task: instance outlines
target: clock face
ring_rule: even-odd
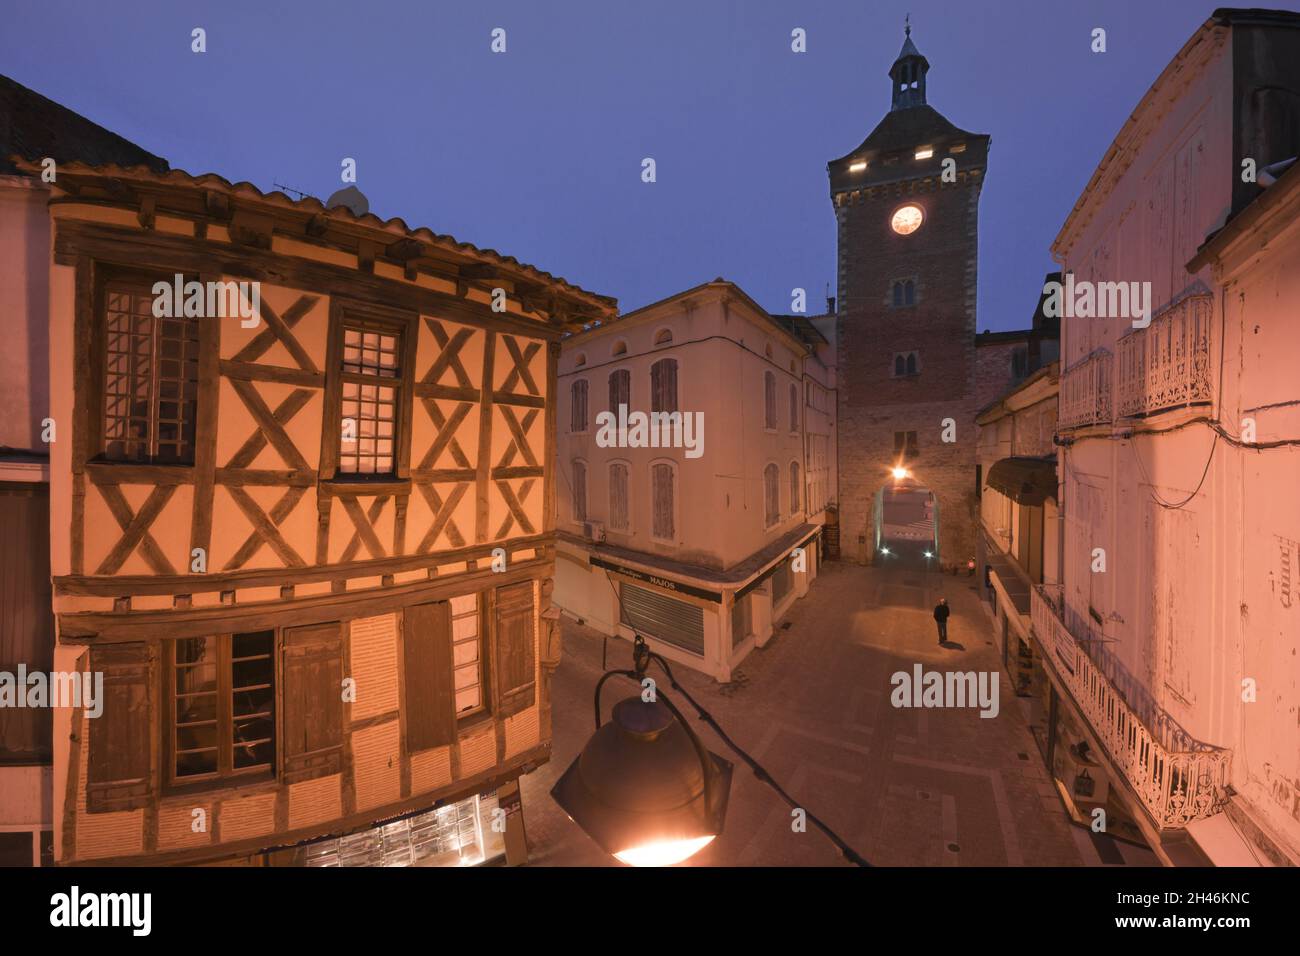
[[[924,214],[918,206],[909,204],[900,208],[892,214],[891,227],[898,235],[910,235],[920,227],[924,218]]]

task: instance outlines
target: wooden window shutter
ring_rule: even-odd
[[[293,783],[341,772],[342,760],[344,711],[342,698],[343,662],[343,646],[341,624],[333,623],[286,628],[284,633],[282,669],[284,746],[284,782]]]
[[[152,796],[151,763],[150,649],[144,641],[91,648],[88,673],[82,675],[84,680],[97,673],[103,673],[103,697],[100,715],[89,720],[87,808],[91,813],[130,810],[145,806]]]
[[[533,582],[527,581],[519,584],[498,588],[495,593],[494,627],[495,647],[492,657],[495,667],[498,713],[502,717],[509,716],[531,707],[536,699]]]
[[[652,412],[672,412],[678,410],[677,395],[677,362],[672,359],[662,359],[651,366]]]
[[[406,687],[405,698],[408,751],[415,752],[449,744],[454,741],[456,724],[454,698],[450,606],[446,601],[407,607],[404,613],[404,633],[403,646]]]
[[[652,468],[653,521],[652,530],[654,536],[663,539],[671,539],[675,537],[674,516],[675,507],[673,482],[674,476],[672,466],[665,464],[654,464]]]

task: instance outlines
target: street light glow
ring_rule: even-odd
[[[692,730],[660,701],[647,701],[635,695],[615,704],[609,721],[600,726],[550,792],[559,805],[603,850],[629,866],[671,866],[690,858],[714,840],[723,830],[732,774],[732,763],[707,751]]]
[[[715,835],[706,835],[700,837],[656,842],[615,853],[616,858],[627,865],[639,867],[657,867],[674,865],[687,859],[702,849],[715,839]]]
[[[909,477],[909,472],[906,468],[899,466],[894,466],[891,471],[892,475],[895,480],[902,480]]]

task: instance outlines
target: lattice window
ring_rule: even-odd
[[[347,322],[344,327],[342,402],[341,406],[342,432],[338,472],[345,474],[369,476],[387,476],[395,473],[402,372],[400,360],[403,339],[396,330],[363,323]]]
[[[158,318],[153,315],[153,296],[139,287],[111,284],[105,290],[104,341],[104,385],[103,454],[108,460],[189,464],[193,462],[197,404],[199,338],[196,318]]]

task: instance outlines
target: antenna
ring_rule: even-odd
[[[291,193],[296,193],[300,199],[308,196],[309,194],[305,192],[274,181],[272,186],[277,189]]]

